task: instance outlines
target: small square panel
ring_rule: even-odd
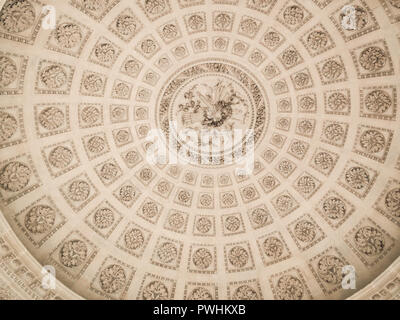
[[[306,31],[300,40],[306,48],[309,53],[312,57],[319,55],[335,47],[335,44],[331,37],[323,25],[323,24],[319,23],[309,30]]]
[[[111,23],[108,28],[112,32],[116,35],[122,40],[128,43],[142,30],[143,26],[142,22],[140,21],[130,8],[127,8],[122,11],[116,17]]]
[[[158,58],[154,64],[160,71],[165,72],[172,66],[172,62],[170,58],[169,58],[167,54],[163,54]]]
[[[301,118],[297,120],[296,127],[296,134],[306,137],[310,138],[313,136],[315,129],[316,124],[316,120],[314,119],[305,118]]]
[[[37,76],[35,83],[35,94],[51,94],[68,95],[70,94],[72,81],[75,72],[75,68],[72,66],[53,61],[41,60],[38,67]]]
[[[112,133],[115,144],[117,147],[121,147],[131,143],[132,141],[133,143],[133,139],[130,127],[123,127],[125,128],[120,128],[112,130]]]
[[[213,209],[214,207],[214,195],[213,193],[203,192],[199,192],[198,197],[197,203],[197,207],[200,209]]]
[[[208,51],[208,38],[196,38],[198,39],[193,39],[191,42],[194,53],[197,53],[204,52]]]
[[[230,191],[228,191],[220,192],[220,197],[219,195],[220,200],[220,204],[221,208],[229,208],[236,207],[238,204],[235,192],[232,190]]]
[[[371,267],[379,263],[395,245],[395,239],[379,226],[370,218],[363,218],[359,223],[350,230],[345,236],[345,240],[348,245],[356,254],[367,267]]]
[[[311,88],[315,85],[314,84],[312,77],[308,68],[305,68],[291,75],[290,77],[294,86],[295,90],[297,90],[297,91],[306,89]]]
[[[344,197],[334,190],[329,190],[322,198],[316,206],[316,210],[327,223],[334,229],[339,228],[350,216],[355,210],[355,207],[347,200]]]
[[[266,194],[268,194],[274,190],[280,185],[280,181],[271,173],[268,173],[258,180],[258,181],[260,185]]]
[[[87,155],[89,159],[90,160],[94,159],[109,152],[111,150],[110,149],[106,136],[103,132],[99,132],[82,137],[82,142],[84,146]]]
[[[143,106],[136,106],[134,109],[134,117],[136,121],[147,120],[148,120],[149,115],[149,111],[147,107]]]
[[[304,172],[293,182],[293,187],[304,199],[309,200],[318,190],[321,186],[322,185],[320,181],[309,173],[308,172]]]
[[[167,44],[177,39],[182,37],[182,34],[178,23],[176,19],[167,22],[162,25],[158,28],[158,32],[160,36],[166,44]]]
[[[85,223],[103,238],[107,239],[115,229],[122,219],[122,214],[115,209],[107,200],[103,200],[99,205],[87,215],[85,219]]]
[[[53,177],[57,177],[67,172],[72,170],[80,165],[80,161],[76,150],[74,142],[72,140],[68,140],[55,144],[44,147],[41,151],[43,157],[46,165],[50,173]]]
[[[205,12],[196,12],[194,13],[188,14],[184,16],[184,19],[188,34],[192,34],[201,32],[205,32],[207,29],[207,25],[206,16]]]
[[[335,83],[344,82],[348,80],[346,69],[342,58],[338,55],[322,60],[316,64],[321,81],[323,85],[326,85]]]
[[[267,57],[266,56],[263,52],[257,49],[253,49],[249,54],[248,61],[254,65],[258,67],[259,66],[265,61]]]
[[[376,180],[378,173],[377,171],[362,164],[355,161],[351,160],[347,162],[347,163],[341,175],[338,180],[339,184],[353,194],[363,200],[366,197]]]
[[[103,120],[103,109],[104,109],[103,105],[99,104],[84,103],[78,105],[78,110],[79,124],[80,128],[84,129],[85,128],[90,128],[94,127],[101,126],[104,124]]]
[[[261,27],[262,23],[261,21],[255,18],[245,15],[241,17],[241,18],[238,29],[238,34],[251,38],[251,39],[255,37],[259,31]]]
[[[223,31],[230,32],[232,31],[235,15],[233,12],[221,11],[214,11],[213,14],[213,23],[212,23],[214,32],[215,31]]]
[[[88,61],[99,65],[107,68],[111,68],[122,51],[116,44],[102,36],[97,40],[97,41],[93,48],[89,57]]]
[[[169,210],[169,211],[164,223],[164,229],[172,231],[179,233],[186,233],[188,221],[189,219],[189,214],[184,212],[173,209]]]
[[[297,96],[297,106],[298,112],[303,113],[314,113],[317,111],[317,107],[318,103],[316,94],[312,93],[308,94],[306,94]]]
[[[268,163],[272,163],[277,156],[278,155],[276,151],[275,151],[270,148],[266,148],[262,153],[261,157]]]
[[[310,161],[310,166],[313,168],[326,176],[329,176],[332,171],[335,167],[339,159],[339,155],[338,154],[323,148],[317,147]]]
[[[291,45],[283,51],[278,57],[279,60],[285,68],[287,70],[288,70],[300,64],[304,63],[304,59],[301,56],[297,49],[292,45]]]
[[[323,127],[321,136],[320,140],[328,144],[339,147],[343,147],[346,141],[347,136],[349,127],[349,125],[350,124],[341,122],[325,120],[323,123]]]
[[[197,180],[198,173],[194,171],[190,170],[186,170],[183,174],[183,178],[182,181],[187,184],[191,185],[195,185]]]
[[[291,31],[295,32],[308,22],[312,17],[311,13],[302,5],[298,1],[294,0],[288,0],[283,6],[278,14],[276,19],[287,28]]]
[[[289,145],[287,153],[291,155],[299,160],[303,160],[307,153],[310,147],[310,145],[306,142],[301,140],[295,139],[293,139]]]
[[[95,171],[105,186],[108,186],[113,183],[120,178],[123,174],[122,170],[119,165],[116,161],[115,159],[111,158],[98,164],[94,167]]]
[[[184,8],[194,6],[204,5],[205,4],[205,0],[178,0],[178,1],[180,8]]]
[[[315,221],[310,214],[305,214],[288,224],[287,228],[290,234],[298,247],[301,251],[305,251],[314,246],[325,238],[326,236],[319,225]]]
[[[289,92],[289,89],[287,83],[285,79],[282,79],[277,81],[272,84],[272,89],[275,95],[281,95]]]
[[[65,199],[75,212],[82,210],[86,205],[99,195],[99,191],[94,185],[86,173],[83,173],[71,179],[62,185],[61,184],[60,191]]]
[[[284,217],[288,215],[294,211],[300,206],[296,199],[287,191],[283,191],[272,199],[271,202],[276,211],[280,217]]]
[[[129,105],[113,104],[109,106],[110,120],[111,123],[121,123],[129,121]]]
[[[73,231],[65,237],[50,255],[49,260],[49,265],[54,265],[57,269],[57,271],[61,271],[65,274],[74,279],[79,279],[88,266],[92,261],[98,252],[98,248],[83,235],[78,231]]]
[[[212,47],[214,51],[218,51],[222,52],[227,51],[229,45],[230,39],[227,37],[213,37],[212,42]]]
[[[155,55],[161,48],[159,44],[152,35],[149,34],[141,39],[137,45],[136,44],[135,50],[143,56],[144,58],[149,59]]]
[[[297,167],[295,163],[292,161],[285,158],[282,158],[276,166],[275,169],[282,177],[287,178],[295,171]]]
[[[179,267],[181,259],[183,244],[182,242],[160,236],[162,237],[159,237],[155,246],[153,250],[153,254],[151,259],[151,263],[160,267],[175,270]]]
[[[90,285],[90,289],[102,296],[108,299],[124,299],[126,295],[133,278],[136,270],[131,266],[109,255],[101,264],[101,265]]]
[[[392,59],[388,48],[385,40],[380,40],[368,43],[351,50],[352,59],[356,68],[359,79],[363,79],[375,77],[380,77],[394,75],[394,69]]]
[[[34,246],[39,247],[43,245],[47,240],[65,224],[66,220],[64,215],[59,210],[52,199],[48,196],[44,196],[34,202],[15,215],[14,219],[19,227],[27,238],[31,241]]]
[[[106,85],[107,83],[107,77],[106,75],[95,72],[89,71],[84,71],[82,76],[80,88],[80,94],[87,96],[100,97],[104,97]]]
[[[349,89],[338,89],[336,90],[332,90],[324,92],[325,108],[325,114],[346,115],[350,115],[351,111],[351,98]]]
[[[132,92],[133,86],[131,83],[117,79],[114,82],[111,92],[111,98],[115,99],[126,100],[130,100]]]
[[[144,228],[133,222],[129,222],[126,226],[124,230],[121,234],[116,243],[116,246],[122,250],[123,250],[130,254],[139,258],[142,257],[143,253],[146,248],[149,241],[151,237],[151,232]]]
[[[174,188],[174,185],[169,181],[165,179],[160,179],[156,184],[153,189],[153,193],[154,192],[161,197],[165,199],[168,199],[171,193]]]
[[[277,30],[275,28],[269,27],[265,33],[263,35],[260,40],[260,43],[269,50],[273,52],[274,51],[282,45],[285,41],[286,40],[284,36]]]
[[[143,68],[143,63],[134,57],[130,55],[128,55],[125,59],[121,67],[120,72],[132,78],[136,79]]]
[[[64,133],[70,131],[71,127],[70,128],[69,106],[66,104],[56,103],[58,104],[39,104],[34,106],[35,112],[35,123],[37,135],[41,138],[53,135]]]
[[[239,272],[247,271],[252,270],[255,268],[249,242],[244,241],[244,242],[226,244],[224,247],[225,268],[228,273]]]
[[[379,162],[384,163],[386,159],[392,140],[393,136],[393,130],[391,130],[369,126],[359,125],[357,129],[357,133],[354,144],[353,151],[354,152],[363,156]]]
[[[254,230],[255,229],[259,229],[267,226],[273,223],[273,219],[267,207],[263,204],[256,207],[249,209],[247,212],[250,223]]]
[[[152,86],[155,86],[158,82],[159,81],[161,76],[158,73],[151,69],[150,69],[144,74],[143,78],[143,82],[144,82]]]
[[[126,207],[130,209],[140,196],[142,194],[141,193],[137,187],[137,184],[136,184],[130,180],[128,180],[125,182],[114,191],[113,194],[117,200],[118,200]]]
[[[219,187],[223,187],[232,185],[232,180],[229,174],[227,172],[226,174],[222,174],[218,176],[217,181],[218,179],[218,185]]]
[[[192,205],[193,195],[193,191],[184,189],[183,188],[179,188],[176,193],[175,197],[174,202],[178,204],[186,207],[190,207]]]
[[[215,221],[215,216],[207,215],[197,215],[194,217],[193,228],[193,235],[196,236],[215,236],[216,234]]]
[[[33,162],[31,156],[26,154],[22,154],[13,158],[5,160],[0,163],[0,199],[4,201],[7,205],[12,202],[38,188],[41,184],[39,177]]]
[[[333,0],[311,0],[321,9],[323,9],[329,5]]]
[[[245,232],[245,229],[242,217],[240,213],[235,213],[233,214],[226,214],[221,216],[222,231],[225,237],[226,236],[239,234]]]
[[[163,206],[159,203],[152,199],[148,197],[142,202],[137,212],[138,216],[153,224],[157,224],[158,221],[161,214],[163,210]]]
[[[287,136],[277,133],[273,133],[271,138],[270,141],[271,144],[280,149],[283,147],[287,139]]]
[[[268,64],[263,67],[262,72],[265,77],[267,80],[271,80],[281,74],[281,72],[275,63],[271,62],[268,63]]]
[[[360,116],[362,117],[379,119],[386,120],[395,120],[397,111],[397,90],[395,86],[375,86],[373,87],[364,87],[360,89]]]
[[[171,50],[172,55],[178,60],[181,60],[189,56],[189,52],[187,47],[185,43],[178,45],[172,49]]]
[[[131,148],[126,151],[124,151],[121,155],[121,157],[125,164],[129,169],[132,169],[133,168],[143,160],[142,157],[139,152],[136,148]]]
[[[251,184],[244,187],[240,188],[240,192],[243,202],[246,203],[252,202],[260,198],[260,195],[255,185],[253,184]]]
[[[239,1],[240,0],[212,0],[213,3],[220,4],[233,5],[237,5]],[[189,1],[191,0],[187,0]]]
[[[240,40],[235,40],[233,43],[232,47],[232,51],[231,52],[235,55],[242,57],[246,54],[249,48],[249,46],[247,43]]]
[[[217,270],[217,262],[216,247],[212,245],[204,244],[192,244],[190,247],[190,251],[188,265],[188,272],[193,273],[214,274]]]
[[[264,265],[267,266],[280,262],[287,259],[291,257],[291,253],[288,248],[287,245],[280,232],[276,231],[271,233],[270,233],[260,237],[257,240],[258,247],[263,261]]]

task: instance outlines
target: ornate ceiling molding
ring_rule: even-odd
[[[46,3],[40,0],[0,0],[0,277],[0,299],[197,299],[398,299],[400,294],[400,145],[398,105],[400,62],[400,0],[314,0],[310,1],[286,0],[74,0]],[[56,289],[43,289],[43,266],[52,266],[56,274]],[[356,289],[344,289],[342,267],[355,267]],[[238,168],[238,149],[250,159],[254,153],[254,167],[251,175]],[[181,132],[207,133],[207,141],[193,141]],[[222,131],[225,135],[221,145],[214,139]],[[147,156],[158,151],[155,165]],[[157,139],[149,141],[148,136],[157,130]],[[164,149],[170,163],[162,163]],[[228,139],[236,138],[231,146]]]

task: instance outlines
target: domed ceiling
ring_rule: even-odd
[[[0,13],[0,297],[4,299],[314,299],[386,299],[400,297],[400,207],[400,123],[398,113],[400,74],[400,0],[391,0],[151,0],[71,0],[46,3],[34,0],[5,0]],[[230,147],[226,142],[218,153],[208,139],[205,144],[212,148],[191,153],[196,146],[181,131],[217,133],[246,132]],[[240,170],[236,151],[244,149],[255,158],[252,172]],[[166,149],[170,157],[151,159],[148,152],[162,150],[166,141],[173,141],[180,153],[173,162],[171,143]],[[55,288],[42,287],[43,267],[54,268],[57,281]],[[342,285],[347,269],[356,273],[355,289]]]

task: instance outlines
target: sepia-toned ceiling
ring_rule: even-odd
[[[0,2],[0,265],[0,299],[387,299],[400,297],[400,123],[398,111],[400,83],[400,0],[391,0],[101,0],[8,0]],[[145,155],[155,144],[145,137],[154,128],[167,138],[175,132],[169,121],[177,121],[178,128],[254,130],[254,171],[248,175],[236,171],[237,165],[222,161],[218,163],[152,164]],[[54,289],[42,288],[42,266],[55,267],[57,283]],[[356,289],[342,288],[343,266],[353,265],[356,277]],[[347,12],[342,11],[345,4],[355,8],[355,28],[348,27]],[[55,28],[51,28],[53,13],[56,18]]]

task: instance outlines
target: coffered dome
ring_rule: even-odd
[[[0,15],[0,299],[340,299],[379,299],[400,298],[400,122],[397,108],[399,102],[400,0],[307,0],[74,0],[49,2],[50,8],[38,0],[5,0]],[[43,289],[43,266],[56,272],[56,289]],[[347,288],[344,279],[348,271],[355,270],[356,289]],[[244,171],[239,152],[252,160],[252,172]],[[222,146],[213,139],[223,131]],[[193,141],[186,132],[199,134]]]

